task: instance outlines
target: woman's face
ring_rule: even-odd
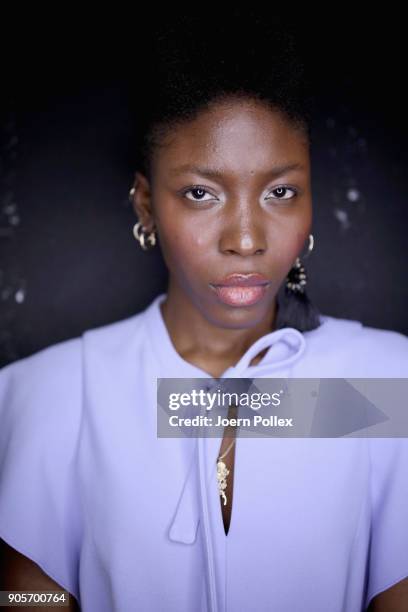
[[[258,102],[238,100],[220,103],[200,113],[196,119],[176,128],[156,151],[152,165],[151,184],[141,173],[136,173],[134,204],[139,219],[148,231],[155,225],[164,258],[170,272],[169,293],[176,292],[179,298],[186,298],[213,324],[223,327],[238,328],[251,327],[270,315],[279,288],[304,246],[311,228],[312,216],[309,145],[306,136],[281,114]],[[259,273],[270,283],[260,289],[214,289],[231,273]]]

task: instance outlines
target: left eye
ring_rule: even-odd
[[[276,193],[277,195],[276,199],[290,199],[296,196],[297,192],[294,188],[287,186],[283,185],[275,188],[271,193]],[[285,194],[289,191],[290,191],[295,195],[285,197]]]

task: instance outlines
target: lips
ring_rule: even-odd
[[[225,277],[218,283],[210,283],[211,288],[215,291],[220,301],[227,305],[239,307],[252,305],[260,301],[264,296],[270,283],[268,279],[261,274],[257,273],[234,273]]]
[[[232,286],[237,287],[235,286],[248,287],[269,284],[269,280],[266,277],[259,273],[233,273],[228,275],[223,279],[216,283],[211,284],[217,287],[222,286],[230,287]]]

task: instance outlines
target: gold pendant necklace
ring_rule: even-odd
[[[227,468],[225,463],[222,460],[228,453],[232,447],[235,442],[235,438],[230,445],[225,453],[218,458],[217,463],[217,478],[219,494],[223,499],[224,505],[228,504],[227,503],[227,498],[225,492],[226,487],[227,489],[227,485],[226,478],[230,472]]]

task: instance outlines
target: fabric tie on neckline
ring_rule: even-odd
[[[208,488],[214,474],[221,441],[219,437],[207,438],[203,436],[195,438],[183,485],[178,501],[174,516],[169,528],[168,535],[170,540],[187,544],[192,544],[196,539],[200,516],[200,499],[199,488],[203,481]],[[281,377],[288,377],[292,366],[303,355],[306,345],[305,339],[301,332],[293,328],[286,327],[269,333],[255,341],[235,365],[228,368],[224,371],[220,378],[246,378],[269,377],[277,370],[282,370]],[[206,447],[205,452],[205,475],[200,467],[199,454],[199,443]],[[220,384],[219,379],[209,377],[204,387],[208,390]],[[250,365],[252,360],[267,347],[270,347],[257,365]]]

